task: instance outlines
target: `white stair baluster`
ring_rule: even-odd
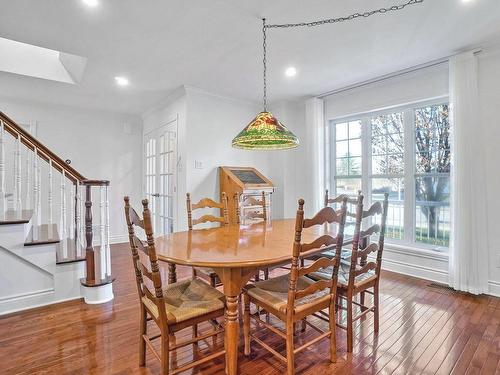
[[[36,174],[37,172],[37,185],[38,183],[37,192],[38,196],[37,197],[37,204],[36,211],[37,223],[39,226],[42,222],[41,217],[42,217],[42,213],[41,184],[41,162],[39,154],[37,154],[37,168],[35,172]]]
[[[67,241],[66,240],[67,236],[66,229],[66,179],[65,170],[63,169],[62,171],[60,184],[61,196],[60,224],[59,228],[60,236],[63,246],[63,259],[68,257]]]
[[[31,161],[32,153],[31,149],[27,148],[25,166],[26,166],[25,179],[25,196],[24,203],[25,209],[27,209],[31,208],[31,169],[32,163]]]
[[[105,227],[105,211],[104,213],[105,205],[105,196],[104,191],[105,187],[100,185],[100,211],[99,209],[100,214],[99,218],[100,232],[100,238],[99,259],[99,263],[100,276],[101,280],[105,279],[106,275],[107,268],[106,261],[107,260],[106,255]]]
[[[49,160],[48,182],[48,223],[51,224],[53,223],[53,170],[52,159]]]
[[[75,242],[76,250],[76,255],[77,257],[81,257],[82,253],[82,245],[81,247],[83,236],[82,230],[81,215],[82,209],[81,204],[81,200],[80,183],[78,180],[76,183],[76,234],[77,238]]]
[[[5,186],[5,161],[4,138],[4,123],[0,119],[0,214],[2,218],[3,218],[7,209],[6,195]]]
[[[38,207],[38,201],[37,203],[38,195],[38,172],[38,161],[39,163],[38,154],[38,150],[35,146],[34,150],[33,161],[33,201],[32,208],[33,206],[35,221],[37,217],[37,213],[36,211]]]
[[[75,209],[76,205],[75,204],[75,197],[73,194],[73,185],[71,185],[70,202],[70,213],[69,234],[69,238],[74,240],[75,236],[75,218],[76,220]]]
[[[15,178],[14,185],[15,183],[14,192],[15,190],[14,197],[15,201],[14,202],[14,209],[19,211],[19,214],[21,214],[22,206],[21,178],[22,169],[21,160],[21,137],[19,134],[16,139],[15,156]]]
[[[109,278],[111,275],[111,263],[110,242],[110,226],[109,209],[109,205],[108,188],[106,185],[105,190],[105,211],[106,217],[105,215],[106,225],[106,266],[107,264],[106,270],[106,274]]]

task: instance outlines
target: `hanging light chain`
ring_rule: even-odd
[[[311,27],[323,25],[343,22],[353,20],[357,18],[366,18],[372,16],[376,14],[383,14],[388,12],[402,10],[407,6],[416,4],[423,3],[424,0],[410,0],[405,3],[385,8],[382,8],[362,13],[355,13],[348,16],[342,17],[309,22],[296,23],[278,24],[265,25],[264,28],[280,28],[303,27]]]
[[[268,25],[265,18],[262,19],[263,23],[262,31],[263,33],[263,103],[264,111],[267,112],[267,48],[266,29],[277,28],[307,27],[312,27],[343,22],[353,20],[359,18],[366,18],[378,14],[384,14],[388,12],[403,10],[407,6],[425,2],[423,0],[409,0],[405,3],[362,13],[355,13],[348,16],[328,19],[310,22],[279,24],[272,24]]]
[[[265,18],[262,19],[263,25],[262,31],[263,33],[263,104],[264,112],[267,112],[267,76],[266,78],[267,73],[266,48],[267,47],[266,42],[266,22]]]

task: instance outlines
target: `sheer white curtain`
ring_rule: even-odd
[[[317,212],[322,206],[322,200],[324,196],[326,163],[325,154],[325,134],[324,111],[324,101],[319,98],[306,99],[306,144],[299,146],[307,149],[307,164],[309,167],[306,173],[309,182],[308,195],[306,198],[306,203],[305,210],[307,215],[311,215]]]
[[[451,179],[452,193],[452,225],[449,264],[449,283],[454,289],[475,294],[480,294],[488,291],[488,250],[487,201],[485,181],[486,173],[484,166],[483,138],[478,107],[477,59],[471,51],[450,58],[449,65],[451,117],[452,133],[452,144],[453,150]]]

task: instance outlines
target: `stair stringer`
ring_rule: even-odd
[[[38,268],[48,273],[53,276],[55,274],[56,258],[56,252],[58,244],[49,244],[29,246],[23,246],[31,227],[31,221],[26,224],[18,224],[0,225],[0,247],[9,252],[16,257],[20,258],[19,261],[25,261],[32,265],[33,268]],[[12,262],[11,266],[16,268],[16,263]]]
[[[81,298],[82,294],[80,280],[85,274],[85,262],[76,262],[56,265],[56,252],[61,243],[28,246],[24,246],[24,242],[32,222],[24,224],[0,225],[0,315],[6,314],[64,301]]]

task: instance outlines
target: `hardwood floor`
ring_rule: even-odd
[[[357,323],[355,331],[354,351],[352,355],[346,354],[346,332],[338,329],[339,361],[332,365],[328,360],[328,339],[298,354],[296,362],[297,373],[316,375],[330,373],[349,374],[500,374],[500,299],[486,296],[476,297],[430,286],[426,281],[383,271],[381,290],[381,319],[378,337],[373,333],[371,316]],[[73,301],[16,314],[0,319],[0,374],[159,374],[159,364],[148,351],[146,368],[138,368],[139,306],[128,245],[114,245],[112,249],[115,300],[100,306],[85,305],[82,301]],[[246,375],[284,374],[285,367],[257,345],[252,345],[252,353],[249,359],[240,352],[240,373]],[[186,373],[203,374],[223,374],[224,366],[222,358]],[[194,347],[188,346],[178,351],[173,360],[182,363],[192,358]],[[277,350],[284,351],[284,342],[275,336],[261,333],[262,337]],[[315,336],[316,332],[309,328],[305,333],[297,333],[297,341],[303,342]],[[179,266],[178,273],[180,278],[189,276],[191,271]],[[199,351],[206,352],[212,340],[199,344]],[[189,329],[177,334],[177,338],[192,334]],[[215,346],[223,346],[223,341],[220,336]]]

